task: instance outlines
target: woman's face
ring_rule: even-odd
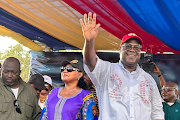
[[[67,83],[75,81],[79,81],[77,80],[81,78],[83,74],[81,72],[80,73],[78,68],[76,68],[72,67],[69,63],[68,65],[67,65],[62,69],[61,67],[61,78],[63,82]]]

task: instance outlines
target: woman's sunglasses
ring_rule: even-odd
[[[70,66],[66,67],[61,67],[60,70],[61,72],[65,72],[63,71],[66,70],[69,72],[76,71],[80,72],[81,71],[77,69],[72,67],[73,66]]]

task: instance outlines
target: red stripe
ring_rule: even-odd
[[[133,32],[135,33],[143,39],[143,45],[142,50],[145,51],[147,47],[147,52],[151,52],[151,48],[152,46],[152,51],[154,54],[158,52],[173,52],[176,54],[180,54],[180,51],[177,51],[172,49],[166,45],[153,35],[150,34],[145,31],[135,23],[123,8],[116,0],[62,0],[65,2],[76,10],[82,14],[89,13],[87,12],[92,12],[97,14],[97,22],[100,23],[102,28],[103,28],[117,37],[121,39],[123,36],[124,35]]]

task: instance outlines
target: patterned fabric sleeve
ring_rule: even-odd
[[[95,106],[95,102],[94,98],[92,94],[88,94],[87,96],[83,98],[83,104],[82,111],[81,116],[82,114],[82,120],[93,120],[94,118],[92,108],[92,106]]]
[[[41,112],[41,116],[40,120],[48,120],[48,107],[47,100],[48,102],[48,97],[46,97],[45,101],[45,105],[42,111]]]

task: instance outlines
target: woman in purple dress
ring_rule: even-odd
[[[61,70],[61,78],[62,80],[65,84],[65,86],[58,88],[54,88],[48,96],[46,100],[45,101],[45,107],[42,111],[41,118],[41,120],[74,120],[78,119],[83,120],[93,120],[94,118],[92,111],[92,106],[95,106],[95,104],[93,96],[90,92],[90,91],[80,88],[78,84],[79,80],[83,78],[83,73],[84,71],[82,63],[77,60],[74,60],[70,62],[68,61],[63,61],[61,65],[62,65]],[[78,117],[77,115],[78,113]]]

